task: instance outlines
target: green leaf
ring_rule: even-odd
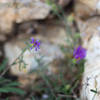
[[[72,59],[72,61],[75,65],[76,63],[76,59]]]
[[[66,90],[69,90],[71,88],[70,84],[67,84],[65,87]]]
[[[45,1],[48,5],[52,5],[52,2],[49,0],[45,0]]]
[[[4,59],[2,64],[0,66],[0,72],[4,70],[7,64],[8,60],[6,59]]]
[[[98,93],[97,90],[90,89],[92,90],[89,91],[96,93]]]
[[[76,33],[75,36],[76,39],[80,38],[80,33]]]
[[[13,86],[17,86],[22,85],[20,83],[16,82],[10,82],[12,83],[8,83],[6,86],[8,87]]]
[[[5,84],[3,83],[12,82],[9,80],[4,78],[0,78],[0,84]]]
[[[69,22],[73,22],[74,21],[74,17],[71,13],[71,15],[69,15],[67,19]]]
[[[32,96],[31,100],[35,100],[36,99]]]
[[[3,87],[1,88],[0,89],[0,93],[10,93],[8,92],[16,93],[22,95],[26,93],[22,90],[18,88],[10,87]]]
[[[9,100],[9,98],[6,98],[6,100]]]

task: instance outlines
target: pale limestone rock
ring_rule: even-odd
[[[17,11],[17,15],[16,22],[19,22],[17,23],[21,22],[34,19],[35,20],[39,19],[43,19],[46,18],[49,13],[51,9],[51,7],[44,2],[43,2],[39,0],[17,0],[17,9],[18,7]]]
[[[11,32],[13,25],[13,23],[15,19],[15,8],[13,6],[13,0],[10,0],[10,2],[5,0],[6,1],[0,0],[0,33],[1,33],[5,34],[3,33],[8,34],[10,32]],[[9,7],[8,4],[11,4]]]
[[[46,22],[48,23],[44,23],[40,24],[36,22],[28,22],[24,23],[19,26],[19,33],[17,34],[21,34],[19,36],[20,39],[22,39],[24,35],[24,38],[26,38],[28,37],[23,34],[32,34],[28,32],[31,32],[33,28],[34,31],[33,26],[37,31],[37,35],[33,36],[36,38],[40,39],[41,41],[41,39],[45,41],[50,41],[50,43],[55,44],[56,43],[58,45],[66,45],[67,35],[65,27],[60,21],[58,23],[54,23],[59,20],[53,19],[55,20],[50,20]],[[33,34],[35,34],[34,32]]]
[[[27,85],[31,84],[32,86],[34,81],[34,80],[38,78],[39,76],[38,74],[34,73],[29,74],[27,73],[33,70],[34,72],[34,70],[39,68],[43,68],[43,65],[49,64],[50,62],[50,65],[46,66],[46,70],[47,69],[49,70],[45,73],[51,75],[53,73],[57,73],[58,67],[59,66],[54,66],[52,67],[54,61],[58,59],[63,59],[64,57],[64,55],[61,50],[57,44],[53,44],[50,42],[46,40],[44,42],[44,38],[40,39],[39,37],[39,39],[41,42],[40,50],[38,52],[30,51],[27,50],[24,54],[23,57],[25,59],[23,59],[26,64],[26,68],[21,68],[23,69],[19,70],[19,64],[17,64],[9,67],[12,67],[10,68],[10,72],[12,75],[16,75],[18,77],[18,81],[22,84],[21,87],[27,88]],[[9,63],[8,63],[9,65],[19,56],[22,51],[22,48],[25,48],[26,45],[24,44],[25,40],[30,39],[30,37],[28,38],[27,36],[27,39],[23,40],[22,38],[18,40],[14,39],[13,41],[6,43],[4,47],[5,55],[8,59]],[[39,57],[44,56],[41,60],[41,64],[39,65],[37,62],[35,58],[41,58]],[[20,66],[23,67],[23,66],[24,65]],[[36,39],[35,36],[34,38]],[[24,36],[23,37],[24,39]]]
[[[96,90],[96,88],[99,93],[100,91],[100,83],[99,85],[100,81],[100,36],[96,35],[97,36],[93,36],[88,44],[87,54],[85,66],[85,70],[83,76],[83,84],[82,88],[81,95],[82,100],[93,100],[91,99],[96,100],[100,100],[100,95],[98,92],[96,95],[94,99],[93,98],[95,94],[95,93],[90,91],[91,89]],[[88,86],[86,86],[87,82],[87,78],[90,78],[88,82]]]
[[[63,58],[63,54],[60,49],[57,45],[54,45],[48,42],[49,43],[42,42],[40,48],[41,48],[38,52],[34,52],[34,50],[32,51],[28,51],[28,50],[24,53],[23,57],[23,61],[24,60],[26,64],[28,64],[26,67],[26,69],[23,68],[20,72],[19,67],[19,65],[17,64],[11,67],[11,73],[16,74],[14,75],[20,76],[27,75],[28,72],[33,69],[40,67],[43,67],[41,66],[43,65],[39,66],[35,58],[35,57],[37,58],[41,58],[39,57],[44,56],[41,60],[41,62],[45,65],[51,62],[55,59],[59,58]],[[18,41],[20,42],[16,41],[12,41],[14,42],[10,42],[5,44],[5,49],[4,47],[6,56],[9,60],[9,65],[19,56],[21,52],[23,47],[25,47],[24,41]]]
[[[87,18],[95,15],[100,15],[100,0],[76,0],[75,5],[75,9],[76,15],[83,18]]]
[[[7,34],[11,32],[13,28],[13,23],[20,23],[26,21],[32,20],[45,19],[48,15],[51,9],[51,7],[49,6],[44,2],[40,0],[15,0],[17,1],[13,0],[0,0],[0,24],[1,22],[0,27],[0,32],[4,34],[4,33]]]
[[[89,8],[96,9],[96,5],[100,0],[90,0],[92,1],[88,0],[77,0],[77,1],[82,3],[88,6]]]
[[[85,70],[83,76],[82,87],[81,96],[81,100],[100,100],[100,18],[98,17],[94,17],[96,18],[91,18],[91,19],[86,21],[86,22],[79,21],[78,23],[80,27],[79,27],[80,29],[83,42],[83,46],[87,49],[87,53],[85,65]],[[96,96],[95,93],[90,91],[91,89],[96,90],[97,88],[98,94],[97,92]],[[94,98],[94,94],[95,96]]]
[[[91,16],[95,15],[96,13],[93,9],[88,7],[88,6],[81,2],[77,1],[76,0],[74,9],[75,13],[75,17],[76,16],[79,18],[86,19]]]
[[[50,25],[45,24],[39,25],[38,23],[37,31],[38,29],[38,34],[36,35],[30,36],[29,34],[22,32],[23,31],[19,31],[19,35],[20,34],[17,38],[18,39],[15,39],[10,42],[5,44],[4,48],[6,56],[9,60],[9,64],[11,64],[15,59],[20,54],[22,50],[25,46],[24,42],[31,38],[32,37],[41,41],[41,45],[40,49],[41,47],[40,55],[44,55],[45,56],[42,60],[47,63],[54,61],[56,59],[62,58],[64,57],[63,53],[62,53],[60,48],[59,45],[64,45],[65,47],[66,41],[66,31],[63,25],[59,24],[53,24],[56,22],[52,21],[52,22],[48,24]],[[38,55],[38,54],[31,53],[28,51],[26,51],[24,55],[24,60],[25,58],[26,63],[28,63],[28,66],[27,66],[29,69],[26,70],[30,70],[30,69],[31,63],[32,65],[32,69],[37,68],[38,68],[38,65],[35,59],[34,58],[35,55],[39,56]],[[20,75],[26,74],[27,72],[24,73],[24,69],[23,72],[19,72],[18,65],[14,66],[18,68],[17,69],[16,71],[14,67],[11,67],[11,70],[13,74]],[[21,26],[20,26],[20,30],[21,30],[21,28],[24,28],[24,25],[27,26],[28,29],[30,29],[30,27],[32,24],[32,22],[30,26],[30,23],[25,23]],[[49,69],[50,71],[52,70],[50,69]],[[27,28],[26,31],[27,33]]]

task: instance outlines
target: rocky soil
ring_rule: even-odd
[[[17,76],[19,80],[22,84],[21,88],[27,88],[33,81],[37,79],[38,75],[36,73],[32,74],[28,74],[30,71],[39,67],[40,67],[37,62],[35,58],[36,57],[46,56],[41,60],[41,67],[43,63],[44,65],[49,64],[48,69],[47,67],[48,71],[46,74],[55,74],[59,72],[58,67],[60,64],[60,60],[64,59],[65,54],[61,51],[60,46],[62,45],[66,47],[67,47],[66,41],[67,35],[66,30],[65,21],[59,20],[58,16],[53,13],[54,7],[56,10],[56,6],[54,5],[46,4],[48,3],[44,0],[9,0],[11,1],[5,0],[0,0],[0,53],[0,61],[2,62],[4,58],[8,58],[8,66],[19,56],[22,50],[26,46],[25,41],[27,41],[32,37],[36,38],[34,39],[39,39],[41,43],[40,50],[38,53],[28,52],[30,51],[26,50],[23,56],[24,60],[27,65],[26,64],[26,69],[24,69],[20,71],[19,68],[19,64],[13,65],[9,70],[9,74],[12,74],[12,76]],[[56,4],[57,4],[62,7],[66,20],[69,14],[71,14],[74,16],[74,20],[76,20],[72,23],[67,23],[70,27],[73,33],[77,32],[76,31],[80,32],[82,42],[83,46],[87,49],[87,54],[85,66],[85,72],[84,70],[82,85],[83,83],[84,85],[89,77],[89,85],[86,89],[85,85],[82,86],[82,89],[80,89],[81,93],[81,100],[92,100],[94,93],[90,91],[92,89],[96,90],[97,88],[98,93],[95,97],[95,99],[93,100],[100,100],[99,92],[100,70],[99,71],[100,65],[99,61],[100,57],[100,16],[99,18],[100,12],[100,0],[90,0],[92,1],[86,0],[59,0],[57,1],[55,0]],[[18,97],[14,96],[10,98],[20,98]],[[61,13],[62,12],[57,9],[57,11],[61,14]],[[10,99],[13,100],[20,100],[18,99]],[[56,65],[54,64],[56,61]]]

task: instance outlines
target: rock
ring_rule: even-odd
[[[100,15],[100,0],[90,0],[92,1],[88,0],[76,0],[75,7],[75,9],[76,15],[80,17],[85,18],[85,19],[95,15]]]
[[[84,47],[88,48],[88,45],[87,44],[89,40],[90,40],[92,36],[98,33],[99,33],[99,24],[100,20],[99,22],[99,17],[95,17],[93,18],[85,21],[78,19],[77,20],[77,24],[79,29],[81,33],[80,32],[81,36],[81,39],[82,37]],[[95,21],[95,25],[94,23]]]
[[[38,34],[34,36],[35,39],[39,39],[41,42],[42,40],[41,47],[40,55],[44,55],[45,57],[41,60],[44,60],[43,63],[46,63],[44,62],[49,63],[53,61],[53,60],[59,58],[63,58],[63,55],[58,45],[65,45],[66,41],[65,43],[66,35],[66,30],[62,27],[64,26],[56,25],[50,24],[52,25],[42,25],[42,26],[40,25],[38,29]],[[17,57],[21,52],[23,50],[21,49],[25,47],[25,46],[24,42],[28,39],[30,39],[30,38],[29,34],[21,34],[23,32],[20,31],[18,32],[22,32],[18,34],[20,34],[18,38],[20,39],[17,39],[5,44],[5,49],[6,57],[10,58],[9,59],[9,64],[11,64]],[[30,70],[30,65],[32,68],[33,69],[38,67],[38,65],[34,57],[34,54],[31,53],[27,50],[24,55],[25,61],[28,65],[27,70]],[[24,69],[21,73],[20,70],[19,72],[18,65],[16,65],[17,67],[16,71],[14,67],[11,68],[11,70],[12,70],[14,74],[19,75],[23,75],[24,73]],[[43,29],[46,28],[46,30]],[[26,27],[26,24],[25,25]]]
[[[11,67],[11,72],[16,75],[23,75],[30,71],[30,70],[40,67],[37,62],[35,58],[35,54],[38,58],[39,57],[43,55],[44,56],[41,60],[41,61],[43,64],[47,64],[51,62],[55,59],[63,57],[62,56],[62,54],[59,47],[55,45],[48,43],[43,43],[42,41],[41,46],[41,51],[38,52],[41,54],[37,55],[39,54],[36,54],[36,51],[34,54],[34,51],[28,51],[27,49],[23,56],[23,59],[27,65],[27,67],[22,69],[20,72],[19,68],[19,64],[17,64]],[[14,44],[14,40],[12,44],[11,42],[6,44],[5,47],[6,58],[7,56],[9,59],[9,64],[11,64],[18,56],[18,54],[19,56],[22,50],[23,45],[24,47],[24,40],[23,42],[19,41],[21,42],[15,42]],[[21,68],[23,66],[22,64]]]
[[[100,83],[99,85],[100,81],[100,18],[98,17],[94,17],[96,18],[92,18],[83,23],[81,22],[80,30],[82,34],[81,35],[83,42],[83,46],[87,49],[87,53],[85,65],[85,68],[83,76],[82,87],[81,96],[81,100],[100,100]],[[96,94],[90,90],[92,89],[93,90],[97,90],[97,94],[95,95]],[[94,94],[95,96],[94,98]]]
[[[22,23],[19,25],[18,34],[30,34],[28,35],[33,34],[35,35],[38,27],[39,27],[39,25],[37,21],[30,21]]]
[[[15,75],[19,77],[18,79],[21,84],[22,84],[21,87],[25,87],[33,82],[33,80],[34,80],[38,77],[40,76],[34,75],[36,73],[31,74],[33,75],[27,73],[31,72],[33,69],[33,71],[37,69],[41,69],[42,68],[46,65],[53,62],[56,59],[63,59],[64,57],[64,56],[59,47],[59,46],[52,44],[48,42],[47,43],[42,41],[40,48],[40,51],[36,52],[32,51],[25,50],[27,51],[23,54],[23,59],[25,63],[26,64],[27,64],[25,68],[23,68],[23,63],[19,68],[19,64],[14,64],[16,65],[11,66],[10,70],[11,74]],[[25,47],[24,42],[25,41],[17,41],[19,40],[15,41],[15,40],[8,43],[6,43],[4,48],[5,50],[5,54],[8,59],[9,63],[9,67],[11,63],[19,56],[22,51],[23,50],[21,49]],[[50,70],[50,65],[48,65],[48,74],[52,74],[54,72],[51,68]],[[38,58],[41,59],[41,60],[39,64],[36,59],[37,58]],[[41,58],[41,56],[43,56],[42,60]],[[29,77],[33,76],[32,77],[32,78]]]
[[[0,24],[1,22],[0,27],[0,33],[3,34],[1,33],[6,34],[8,34],[12,31],[13,23],[15,19],[15,9],[13,5],[13,0],[10,0],[10,2],[5,0],[5,1],[0,0],[0,10],[1,8],[0,13]],[[11,4],[9,7],[8,4]]]
[[[17,1],[13,0],[7,1],[8,0],[3,1],[5,0],[0,0],[0,23],[1,23],[0,26],[0,32],[3,34],[10,34],[14,27],[13,28],[13,23],[20,23],[25,21],[34,20],[45,19],[48,15],[51,9],[51,7],[49,6],[44,2],[40,0],[15,0]]]
[[[17,34],[21,34],[19,36],[20,39],[22,39],[24,35],[24,38],[26,38],[28,37],[23,34],[25,34],[29,35],[27,34],[33,34],[35,38],[37,38],[41,40],[42,39],[44,41],[48,41],[53,44],[60,45],[66,45],[67,34],[66,31],[64,24],[59,21],[55,19],[54,20],[50,20],[46,22],[41,24],[42,23],[32,22],[33,21],[29,22],[23,23],[19,26],[19,33]],[[35,32],[31,33],[33,29],[33,31]],[[57,25],[56,22],[56,21],[58,21]]]
[[[59,0],[58,4],[62,6],[63,7],[67,6],[71,1],[72,0]]]
[[[87,19],[91,16],[95,15],[96,13],[93,9],[88,7],[88,6],[81,2],[76,1],[75,4],[74,11],[76,12],[74,12],[76,17],[83,19]]]
[[[86,5],[90,8],[94,9],[95,11],[96,7],[95,5],[98,3],[99,0],[94,0],[88,1],[90,0],[83,0],[85,1],[81,0],[77,0],[77,1],[82,3]]]
[[[6,40],[6,36],[2,34],[0,34],[0,42],[2,42]]]
[[[57,64],[61,61],[59,60],[64,58],[64,55],[61,50],[59,45],[64,45],[65,47],[66,41],[66,31],[63,25],[56,23],[58,24],[53,24],[56,22],[52,21],[53,22],[49,21],[52,23],[45,23],[39,24],[38,22],[38,27],[36,27],[37,29],[37,34],[33,35],[29,34],[27,34],[28,30],[32,27],[29,27],[33,24],[31,23],[23,23],[20,27],[18,38],[17,36],[16,39],[14,39],[6,43],[5,43],[4,47],[5,55],[9,60],[9,65],[19,56],[22,50],[22,48],[24,48],[26,47],[25,42],[26,41],[32,37],[41,41],[41,44],[39,54],[35,52],[31,52],[27,50],[24,55],[23,57],[26,64],[29,64],[26,66],[26,70],[24,67],[20,72],[19,68],[19,64],[14,65],[10,68],[10,72],[14,75],[18,76],[19,77],[19,81],[23,84],[23,87],[27,85],[25,84],[30,84],[28,83],[32,81],[30,81],[26,78],[29,76],[30,77],[30,74],[28,75],[28,71],[29,73],[33,68],[33,70],[42,67],[42,66],[43,65],[39,66],[35,58],[36,57],[41,57],[39,56],[43,55],[45,56],[41,59],[41,63],[45,65],[46,64],[50,63],[49,67],[48,65],[48,70],[47,74],[57,73],[57,69],[58,71],[59,69],[60,64]],[[26,28],[26,33],[23,32],[24,24]],[[32,77],[35,76],[32,73]],[[33,79],[31,78],[33,81],[36,77]]]
[[[51,9],[51,7],[44,2],[43,2],[39,0],[20,0],[22,1],[18,0],[17,1],[17,9],[18,7],[16,15],[17,16],[16,21],[18,23],[20,23],[24,21],[31,20],[45,19],[48,15]]]

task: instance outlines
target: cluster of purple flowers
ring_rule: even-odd
[[[35,50],[36,51],[41,48],[39,47],[40,45],[40,44],[39,40],[36,40],[35,42],[34,38],[31,38],[30,45],[31,43],[31,48],[30,49],[32,50],[34,46]]]
[[[86,49],[81,46],[78,46],[78,47],[74,49],[73,55],[77,62],[78,61],[79,61],[85,58],[86,56]]]

